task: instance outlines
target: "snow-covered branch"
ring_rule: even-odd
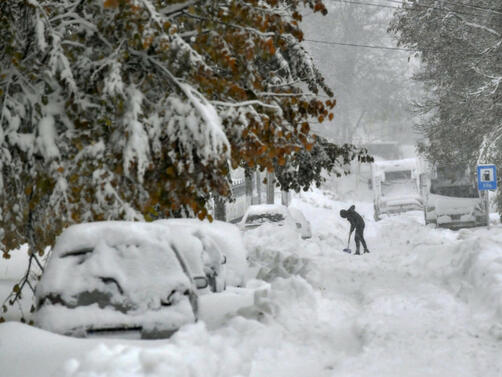
[[[246,101],[235,103],[226,102],[220,101],[212,101],[210,102],[214,105],[228,107],[244,107],[253,105],[257,105],[263,107],[272,109],[278,111],[280,111],[280,107],[262,102],[263,101],[253,100],[248,100],[250,101]]]
[[[183,11],[183,15],[188,16],[186,17],[192,18],[203,21],[210,21],[222,25],[237,29],[255,34],[259,36],[264,38],[276,36],[274,32],[261,32],[260,30],[235,24],[208,18],[195,15]]]

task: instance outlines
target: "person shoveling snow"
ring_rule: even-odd
[[[364,253],[369,253],[364,237],[364,231],[365,223],[363,219],[355,210],[355,205],[353,205],[347,210],[342,209],[340,212],[340,216],[347,219],[351,225],[348,242],[347,248],[342,251],[346,252],[351,253],[349,246],[352,233],[355,228],[355,235],[354,239],[356,244],[356,250],[355,255],[360,255],[360,243],[362,243],[364,249]]]

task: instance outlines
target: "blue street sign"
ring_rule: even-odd
[[[497,185],[496,166],[492,164],[487,164],[485,165],[478,165],[477,168],[478,190],[497,190]]]

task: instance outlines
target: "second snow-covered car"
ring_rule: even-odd
[[[296,211],[296,217],[291,213],[288,207],[280,204],[262,204],[260,205],[251,205],[247,210],[238,226],[244,231],[256,228],[264,224],[272,224],[281,227],[285,227],[296,230],[302,238],[309,238],[310,229],[310,225],[306,219],[296,218],[300,215]]]
[[[194,236],[200,239],[202,246],[202,251],[200,256],[203,261],[208,279],[213,292],[219,292],[226,286],[233,286],[240,287],[244,286],[249,276],[247,257],[247,252],[239,228],[234,224],[216,220],[210,222],[207,220],[202,221],[192,218],[174,218],[170,219],[157,220],[155,223],[163,224],[175,229],[179,229],[191,232]]]
[[[118,222],[97,222],[70,226],[58,237],[35,293],[37,308],[35,315],[35,324],[44,329],[58,333],[77,336],[87,336],[95,334],[129,334],[135,337],[148,338],[159,338],[168,337],[183,325],[196,321],[198,317],[198,302],[197,289],[203,289],[209,285],[205,276],[194,276],[188,269],[188,263],[178,250],[184,245],[188,247],[194,241],[188,232],[179,231],[173,232],[161,225],[149,223],[116,221]]]

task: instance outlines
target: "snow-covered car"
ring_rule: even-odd
[[[220,292],[224,290],[226,286],[226,270],[225,272],[226,257],[219,246],[211,235],[200,225],[201,221],[197,219],[164,219],[156,221],[156,223],[166,226],[175,231],[179,229],[190,233],[193,237],[199,241],[199,245],[191,245],[191,247],[183,248],[178,251],[184,255],[188,262],[190,269],[198,270],[201,265],[203,272],[208,280],[211,292]]]
[[[281,227],[286,227],[291,229],[295,229],[298,233],[302,234],[302,223],[294,217],[286,206],[279,204],[262,204],[260,205],[253,205],[249,206],[240,223],[239,226],[242,231],[253,229],[265,224],[272,224]]]
[[[189,218],[177,218],[175,219],[169,219],[157,220],[155,223],[166,225],[174,229],[181,229],[188,231],[200,240],[203,246],[202,257],[209,283],[213,292],[219,292],[227,286],[234,286],[239,287],[244,286],[249,274],[247,260],[247,252],[239,228],[234,224],[216,220],[210,222],[207,220],[201,221],[197,219]]]
[[[436,165],[432,166],[431,173],[426,173],[421,176],[422,195],[424,196],[424,218],[426,224],[434,224],[439,227],[444,227],[454,229],[468,227],[484,226],[488,225],[487,198],[481,195],[476,186],[476,178],[471,170],[468,166],[460,165]]]
[[[297,222],[301,224],[300,233],[301,231],[301,236],[303,239],[307,239],[312,237],[311,227],[310,223],[305,217],[303,213],[299,209],[292,207],[288,207],[288,210],[295,220]]]
[[[197,242],[189,233],[178,230],[174,232],[159,224],[117,221],[113,222],[99,222],[74,225],[64,230],[57,240],[47,262],[44,272],[35,292],[36,304],[35,323],[38,327],[57,333],[78,336],[87,336],[95,334],[117,334],[145,338],[159,338],[168,337],[185,324],[195,322],[198,317],[198,299],[197,290],[208,287],[206,276],[192,276],[185,258],[178,250]]]

